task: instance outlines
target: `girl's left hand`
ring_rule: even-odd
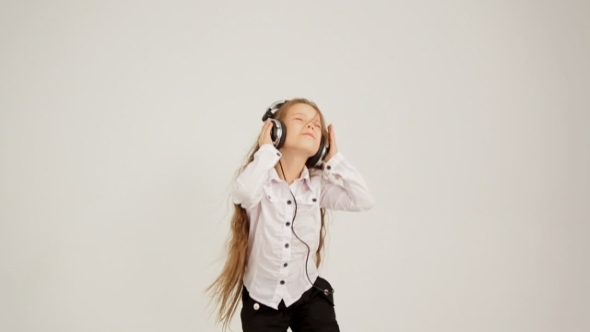
[[[328,127],[328,138],[329,150],[325,157],[324,162],[328,162],[338,151],[336,143],[335,135],[334,131],[333,126],[331,123]]]

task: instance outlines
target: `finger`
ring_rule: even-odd
[[[264,134],[268,129],[270,125],[270,120],[266,120],[264,124],[263,125],[261,132],[261,134]]]
[[[331,143],[333,143],[335,139],[334,130],[333,126],[334,125],[330,124],[329,129],[329,136]]]
[[[271,130],[273,126],[273,125],[272,121],[269,120],[265,129],[265,135],[270,135]]]
[[[262,127],[259,135],[259,139],[265,136],[266,131],[267,133],[268,124],[269,126],[268,121],[268,120],[266,121],[265,122]]]

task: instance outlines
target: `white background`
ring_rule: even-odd
[[[316,101],[335,128],[341,152],[363,173],[378,203],[367,213],[335,213],[330,224],[327,261],[321,273],[336,287],[337,312],[342,331],[479,331],[582,332],[590,330],[589,168],[590,6],[586,1],[363,1],[118,1],[2,1],[0,8],[0,331],[37,331],[142,331],[218,331],[203,291],[219,272],[229,221],[229,190],[233,176],[258,134],[264,109],[278,98],[305,97]],[[240,331],[238,318],[232,328]]]

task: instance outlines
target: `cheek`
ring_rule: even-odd
[[[321,142],[321,136],[317,134],[316,133],[316,137],[314,141],[314,145],[313,143],[315,149],[319,149]]]
[[[287,139],[291,140],[298,139],[298,138],[300,134],[301,130],[300,126],[292,125],[287,127]]]
[[[286,126],[288,131],[288,134],[291,135],[296,135],[302,132],[303,128],[303,126],[296,122],[292,122]]]

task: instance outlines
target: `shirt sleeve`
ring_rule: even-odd
[[[346,211],[363,211],[371,209],[374,204],[374,200],[365,181],[359,172],[349,163],[344,158],[342,154],[338,151],[325,165],[322,174],[320,206],[327,209]]]
[[[247,209],[259,203],[263,193],[263,185],[268,181],[270,176],[269,171],[274,167],[281,157],[281,153],[271,144],[263,144],[254,155],[254,159],[245,168],[238,176],[235,181],[232,197],[233,203],[238,204]]]

